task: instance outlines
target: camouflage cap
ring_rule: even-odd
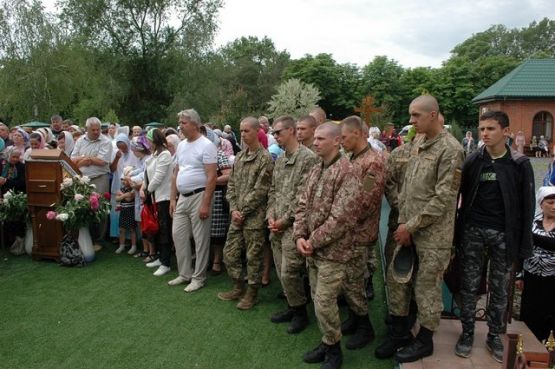
[[[412,246],[406,247],[401,245],[397,245],[394,251],[392,261],[390,266],[393,279],[398,283],[404,284],[409,282],[411,279],[413,271],[415,258],[414,247]]]

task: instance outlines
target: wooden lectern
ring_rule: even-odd
[[[31,218],[33,233],[32,259],[53,259],[59,262],[59,243],[64,234],[63,224],[56,220],[48,220],[46,216],[48,211],[54,211],[56,206],[60,204],[62,197],[60,188],[64,178],[70,178],[81,174],[79,170],[67,155],[62,150],[45,150],[40,149],[31,151],[31,159],[26,162],[26,185],[29,211]]]

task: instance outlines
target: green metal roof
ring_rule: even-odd
[[[555,59],[532,59],[524,62],[491,86],[474,98],[471,102],[476,103],[495,100],[516,99],[529,99],[533,98],[542,99],[546,99],[555,98]]]

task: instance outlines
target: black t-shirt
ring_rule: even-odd
[[[503,157],[494,160],[490,156],[488,152],[484,149],[484,158],[485,162],[481,172],[477,191],[469,216],[469,222],[473,225],[485,228],[489,228],[505,232],[505,212],[502,193],[495,173],[494,164],[499,165],[508,164],[510,160],[510,154],[509,150]]]

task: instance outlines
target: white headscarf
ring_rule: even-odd
[[[70,132],[65,131],[61,132],[63,133],[65,140],[64,153],[69,156],[71,156],[75,143],[73,136]]]
[[[537,214],[538,214],[542,213],[541,206],[541,204],[546,197],[550,196],[555,195],[555,186],[544,186],[539,188],[536,194],[537,208]]]

